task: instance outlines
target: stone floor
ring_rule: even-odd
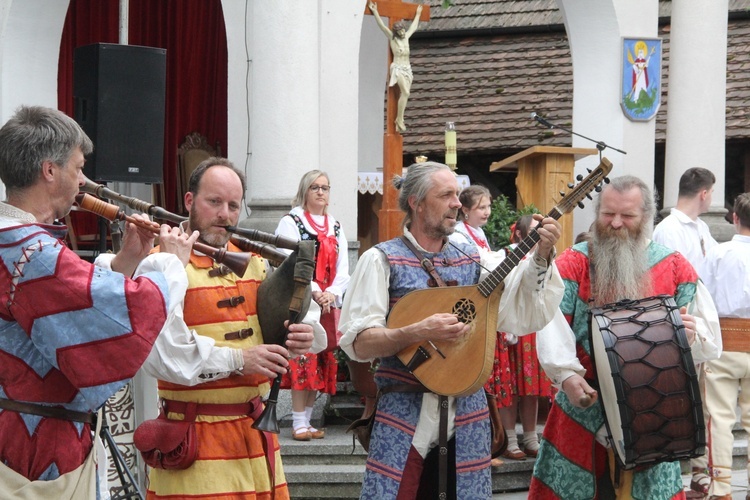
[[[748,487],[747,474],[745,470],[735,470],[732,475],[732,488],[733,486],[732,500],[745,500],[748,492]],[[527,500],[528,496],[528,491],[519,491],[517,492],[497,493],[492,495],[492,499],[513,500]],[[683,481],[686,488],[687,488],[690,482],[690,475],[683,475]]]

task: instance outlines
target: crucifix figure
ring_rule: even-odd
[[[405,2],[398,0],[380,0],[376,3],[371,1],[366,2],[365,14],[372,14],[379,26],[389,39],[391,49],[388,54],[388,63],[390,71],[386,108],[386,127],[384,137],[383,176],[383,200],[379,215],[378,240],[383,241],[393,238],[401,234],[401,224],[404,215],[398,207],[398,192],[389,181],[396,175],[402,175],[403,165],[403,137],[400,132],[405,130],[403,117],[412,81],[409,59],[409,48],[408,39],[417,29],[419,21],[428,21],[430,17],[430,6]],[[413,19],[409,30],[401,29],[402,37],[396,23],[403,19]],[[388,18],[388,28],[379,16]],[[408,68],[408,78],[406,77],[407,71],[402,71],[403,67]],[[400,67],[394,71],[395,66]]]
[[[390,41],[390,46],[392,54],[392,61],[390,65],[390,74],[389,87],[398,84],[399,94],[395,123],[396,131],[402,133],[406,131],[404,116],[406,106],[410,93],[413,76],[409,59],[409,38],[417,30],[422,9],[422,5],[417,5],[416,14],[411,24],[407,30],[403,22],[398,22],[393,25],[393,30],[389,29],[383,22],[379,14],[376,3],[371,1],[368,5],[378,25]]]

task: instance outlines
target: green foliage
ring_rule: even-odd
[[[442,8],[448,8],[454,5],[454,0],[443,0],[442,3]]]
[[[637,117],[640,116],[644,116],[654,105],[654,104],[659,97],[657,88],[651,88],[648,92],[641,90],[639,96],[632,96],[637,98],[632,100],[630,95],[627,95],[623,101],[623,105]]]
[[[493,200],[491,207],[491,213],[487,223],[483,228],[492,249],[498,250],[507,246],[510,244],[510,226],[522,215],[537,213],[539,212],[534,205],[528,205],[517,211],[505,195],[500,195]]]

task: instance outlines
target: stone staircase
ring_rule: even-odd
[[[357,395],[344,383],[336,396],[321,395],[316,403],[312,424],[318,428],[326,428],[326,438],[307,442],[294,441],[291,437],[291,408],[286,412],[282,409],[283,403],[280,396],[278,415],[284,415],[280,419],[281,432],[279,438],[285,471],[291,497],[295,499],[319,499],[338,498],[355,499],[359,497],[366,459],[366,451],[345,431],[350,422],[360,417],[363,408]],[[528,490],[534,462],[530,457],[523,461],[504,459],[504,465],[492,469],[493,493]],[[748,436],[736,423],[733,470],[746,470]],[[689,473],[689,464],[686,460],[682,465],[683,474]],[[537,428],[541,435],[543,422]],[[519,423],[517,430],[520,436],[522,430]]]

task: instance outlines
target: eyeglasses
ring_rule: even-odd
[[[328,193],[330,190],[330,186],[324,185],[311,185],[309,189],[310,189],[310,191],[316,192],[316,193],[321,191],[324,193]]]

